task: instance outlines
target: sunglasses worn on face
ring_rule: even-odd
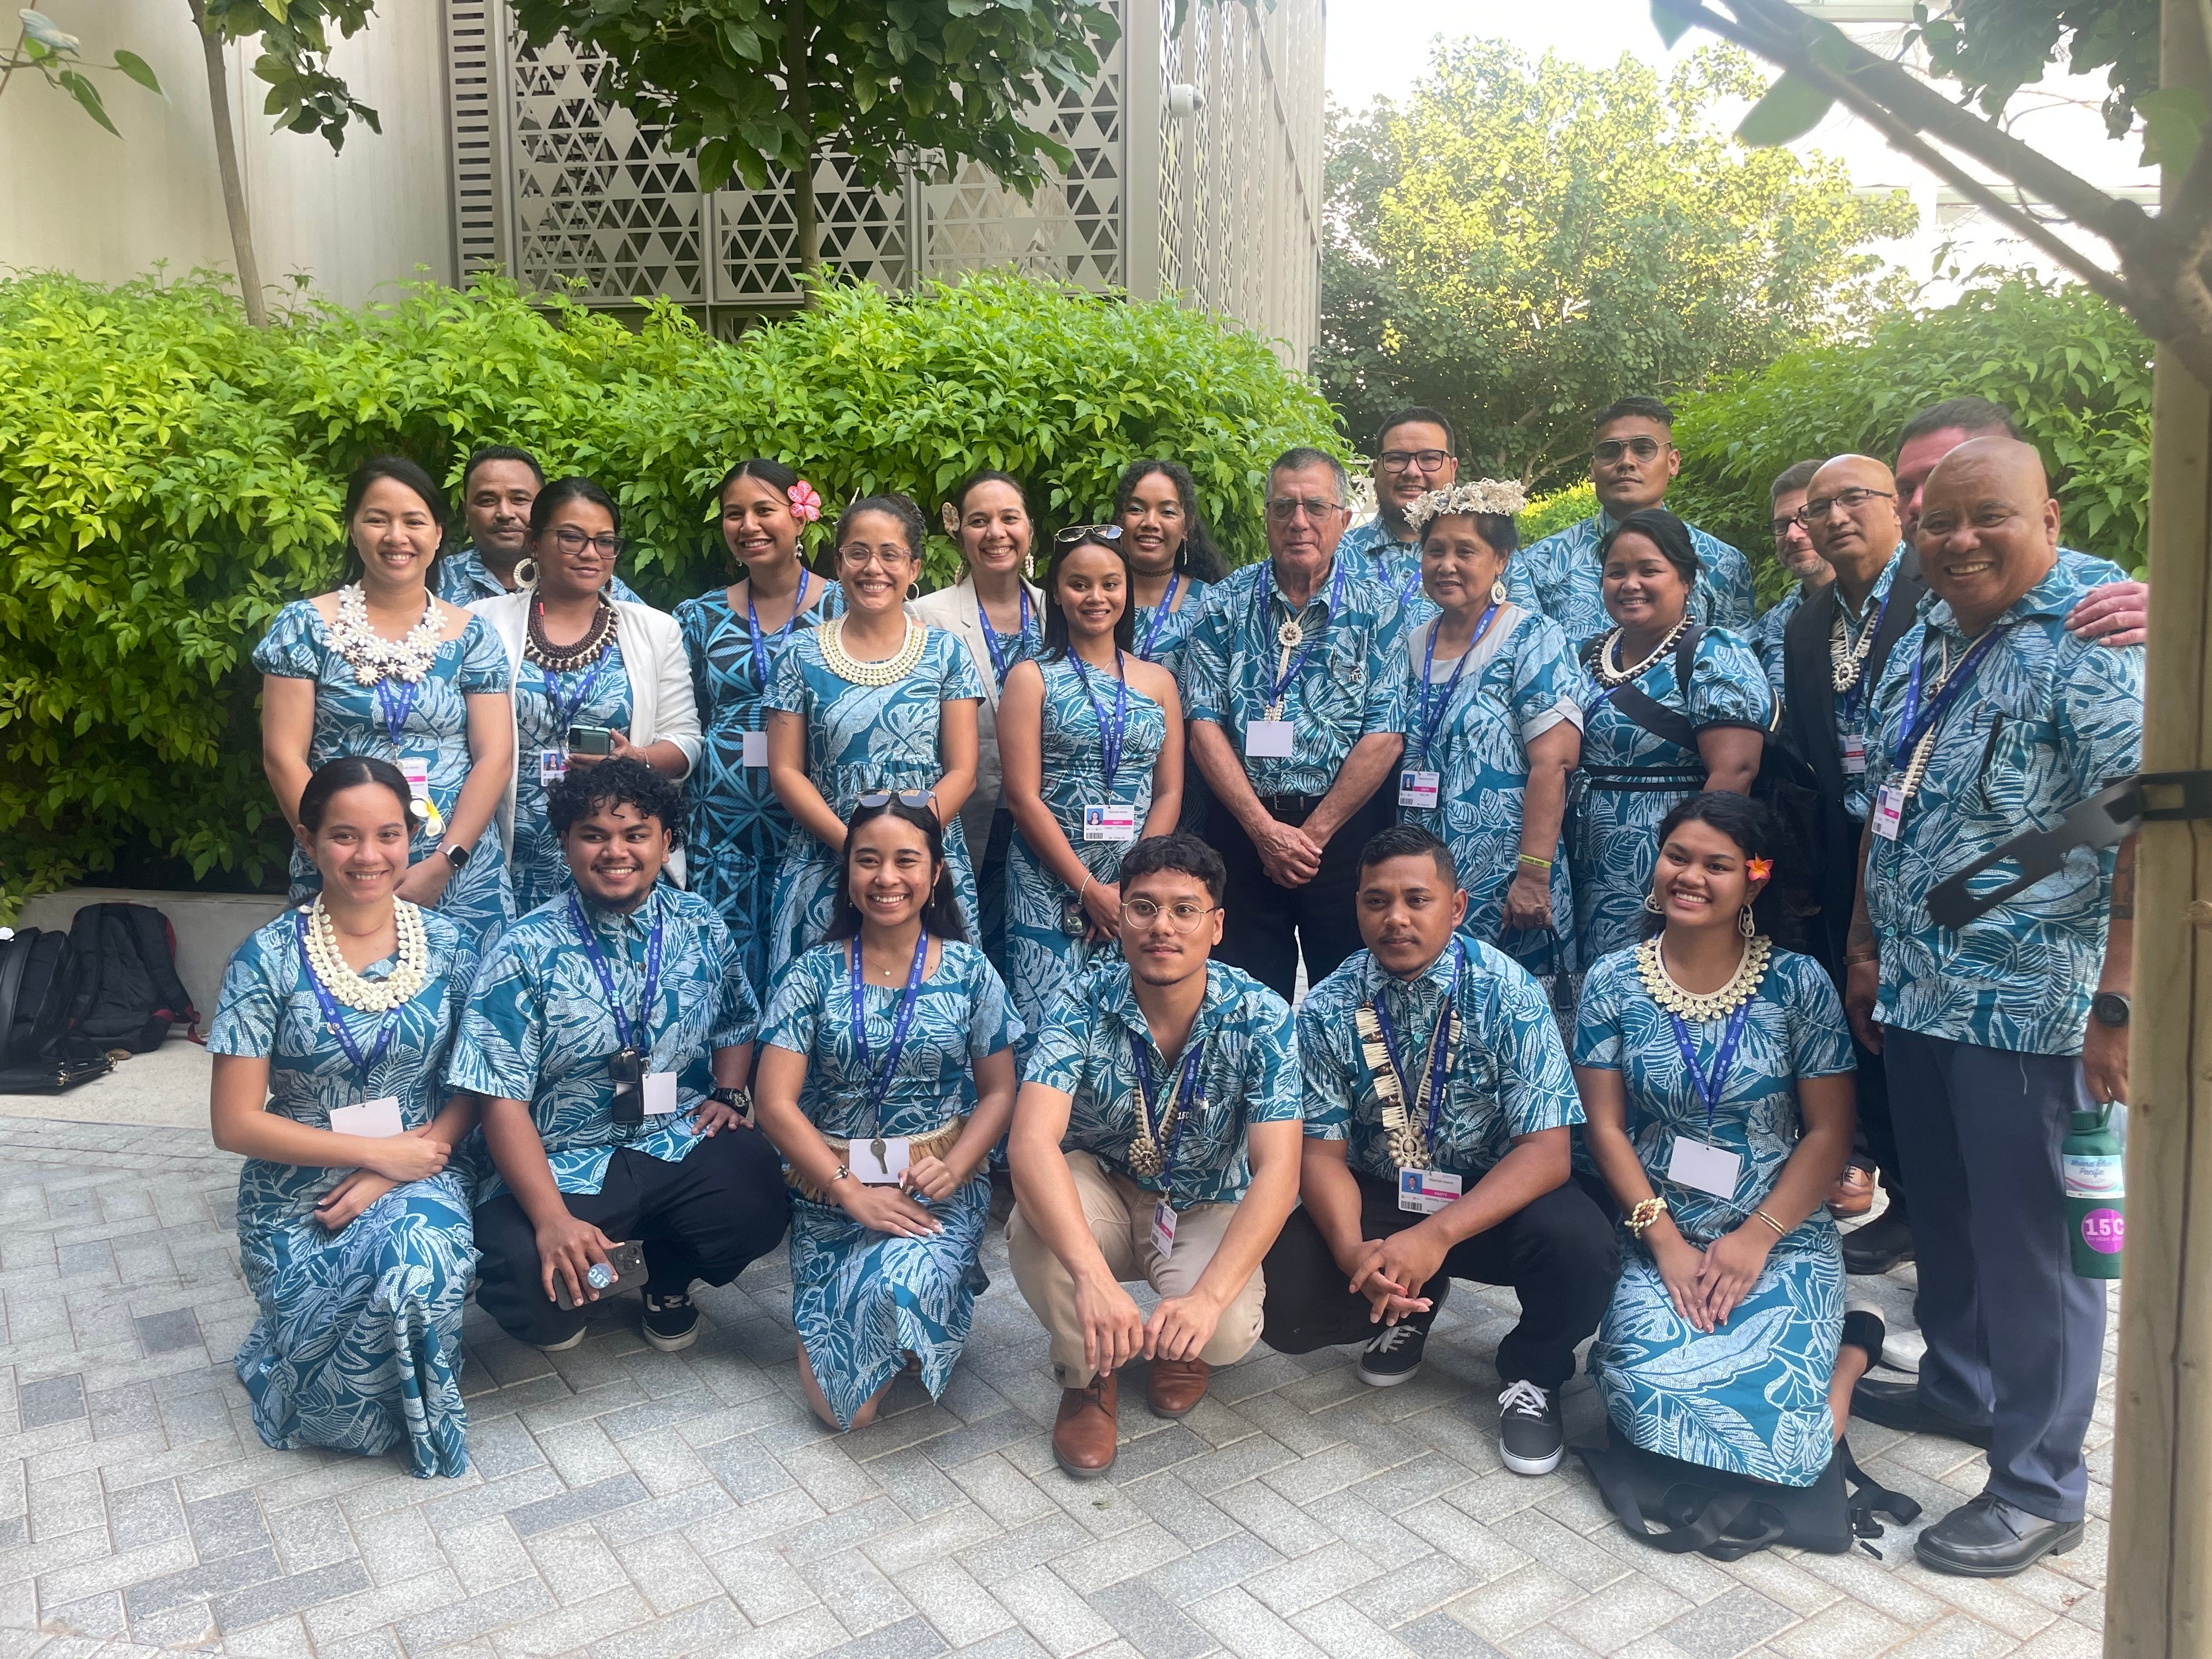
[[[1601,441],[1593,446],[1592,459],[1602,465],[1618,462],[1626,453],[1639,461],[1648,462],[1656,458],[1662,447],[1659,441],[1647,435],[1640,435],[1633,438]]]
[[[1056,547],[1072,546],[1090,538],[1097,538],[1110,543],[1118,542],[1123,533],[1119,525],[1070,526],[1056,532],[1054,542]]]
[[[887,806],[896,800],[898,804],[915,810],[930,810],[933,805],[933,793],[926,790],[884,790],[863,793],[856,798],[856,808],[873,810]]]

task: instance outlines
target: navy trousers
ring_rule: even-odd
[[[1895,1133],[1910,1192],[1919,1283],[1917,1310],[1928,1347],[1918,1374],[1923,1401],[1954,1419],[1991,1426],[1988,1491],[2031,1513],[2059,1522],[2082,1518],[2087,1480],[2081,1450],[2095,1401],[2106,1322],[2106,1285],[2073,1274],[2059,1158],[2070,1111],[2091,1109],[2078,1056],[2014,1053],[1890,1028],[1883,1046]]]

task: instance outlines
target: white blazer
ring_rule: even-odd
[[[932,592],[906,604],[906,611],[913,618],[956,635],[966,647],[984,687],[985,697],[978,710],[978,761],[975,787],[960,814],[971,860],[980,870],[988,844],[992,817],[1000,802],[1003,770],[995,732],[995,712],[1000,690],[984,633],[972,576],[964,574],[955,586]],[[1042,588],[1024,580],[1032,610],[1041,630],[1044,599]]]
[[[627,740],[641,748],[659,740],[674,742],[684,755],[686,776],[696,764],[703,743],[688,658],[679,626],[670,614],[638,603],[617,599],[617,635],[631,696],[632,716]],[[501,640],[518,678],[528,667],[524,653],[529,607],[535,596],[528,588],[472,603],[468,608],[483,617]],[[499,819],[505,844],[512,848],[516,782],[511,775]],[[680,848],[670,859],[670,873],[681,884],[685,873]],[[517,731],[516,765],[523,764]]]

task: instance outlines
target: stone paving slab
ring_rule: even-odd
[[[1346,1352],[1294,1358],[1259,1350],[1180,1424],[1152,1419],[1130,1378],[1119,1462],[1107,1480],[1076,1483],[1053,1465],[1047,1435],[1057,1400],[1044,1348],[994,1239],[973,1338],[943,1401],[902,1383],[883,1422],[848,1437],[822,1429],[799,1397],[781,1256],[700,1297],[708,1323],[693,1350],[663,1356],[636,1335],[634,1297],[611,1304],[579,1349],[550,1357],[510,1341],[471,1306],[465,1330],[472,1471],[460,1480],[416,1480],[395,1461],[263,1447],[228,1361],[255,1315],[237,1270],[233,1207],[237,1162],[192,1131],[6,1118],[0,1150],[15,1178],[0,1187],[0,1659],[92,1659],[190,1651],[259,1659],[675,1659],[683,1654],[886,1659],[942,1654],[1091,1659],[1814,1659],[1960,1654],[2062,1659],[2099,1653],[2110,1498],[2111,1352],[2094,1433],[2089,1534],[2081,1549],[2001,1583],[1942,1578],[1912,1563],[1909,1528],[1844,1557],[1777,1549],[1732,1564],[1659,1555],[1622,1533],[1571,1456],[1551,1478],[1516,1478],[1497,1459],[1493,1344],[1516,1316],[1510,1292],[1457,1293],[1413,1382],[1383,1392],[1358,1383]],[[1852,1443],[1868,1471],[1939,1515],[1982,1486],[1983,1457],[1968,1447],[1856,1425]],[[1881,1308],[1911,1364],[1911,1272],[1852,1286]],[[1570,1438],[1596,1438],[1602,1413],[1586,1379],[1565,1395]]]

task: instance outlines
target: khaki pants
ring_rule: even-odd
[[[1236,1212],[1234,1204],[1200,1204],[1177,1212],[1174,1252],[1163,1258],[1149,1237],[1157,1195],[1085,1152],[1065,1153],[1090,1230],[1117,1281],[1143,1280],[1165,1297],[1191,1293],[1212,1260]],[[1017,1206],[1006,1230],[1012,1267],[1020,1291],[1050,1334],[1053,1370],[1062,1388],[1086,1387],[1095,1373],[1086,1363],[1073,1276]],[[1215,1331],[1198,1357],[1212,1367],[1233,1364],[1251,1351],[1261,1334],[1265,1290],[1263,1275],[1257,1270],[1224,1308]]]

